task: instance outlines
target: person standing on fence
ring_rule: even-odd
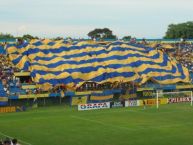
[[[34,98],[32,106],[32,108],[38,108],[38,103],[37,98]]]
[[[146,103],[144,99],[143,101],[143,106],[145,110],[146,108]]]

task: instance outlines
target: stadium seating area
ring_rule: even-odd
[[[0,55],[0,78],[2,83],[4,87],[3,87],[5,92],[9,95],[10,94],[10,90],[15,87],[18,86],[19,88],[19,80],[14,76],[14,72],[19,70],[11,64],[11,63],[5,55]]]
[[[38,85],[37,81],[32,80],[29,72],[25,72],[25,69],[21,70],[21,66],[26,68],[26,65],[20,63],[16,65],[12,63],[19,62],[21,58],[17,57],[11,61],[9,56],[10,52],[6,56],[4,49],[0,46],[0,80],[1,78],[0,85],[0,96],[7,96],[11,99],[12,98],[20,98],[17,96],[36,94],[53,94],[49,96],[57,94],[62,95],[61,92],[72,91],[80,92],[89,91],[113,90],[133,90],[138,87],[151,88],[151,87],[158,88],[169,88],[176,89],[179,87],[175,87],[179,84],[184,84],[180,81],[172,85],[163,84],[155,83],[154,81],[150,80],[143,84],[139,86],[139,85],[130,81],[125,83],[123,80],[111,82],[98,83],[89,81],[82,84],[74,89],[71,88],[70,85],[66,85],[62,84],[54,85],[53,84],[49,85],[45,83],[45,85]],[[193,44],[183,43],[175,43],[173,44],[169,44],[173,47],[169,49],[161,45],[155,45],[155,49],[163,51],[164,56],[166,53],[172,61],[177,62],[181,64],[188,69],[191,77],[191,81],[193,82]],[[54,43],[49,41],[49,45],[59,47]],[[145,48],[151,44],[145,43],[147,42],[142,42]],[[137,48],[139,44],[135,45],[136,42],[132,42],[132,46]],[[22,47],[17,47],[22,51],[22,53],[26,55],[25,53],[29,53],[22,50]],[[114,43],[111,47],[114,45],[126,45],[119,43]],[[38,46],[42,44],[38,41],[36,44]],[[81,43],[76,42],[76,48]],[[16,50],[12,50],[12,47],[8,50],[13,52]],[[66,41],[64,45],[69,45]],[[23,74],[28,73],[28,76]],[[150,48],[150,54],[152,51]],[[38,80],[41,81],[43,78]],[[20,75],[16,75],[16,73],[19,74]],[[20,65],[20,69],[18,66]],[[24,60],[21,61],[24,62]],[[91,54],[92,55],[95,53]],[[88,56],[91,57],[93,56]]]
[[[0,54],[6,54],[6,52],[4,48],[5,44],[1,43],[0,44]]]
[[[6,92],[4,91],[4,87],[1,80],[0,81],[0,96],[6,96]]]
[[[176,43],[178,44],[174,44],[174,50],[175,50],[172,54],[171,52],[172,57],[176,58],[177,62],[178,61],[186,67],[188,68],[191,73],[193,73],[193,44],[180,44]]]
[[[164,44],[163,46],[161,45],[154,45],[157,47],[154,47],[160,49],[164,52],[167,53],[170,57],[171,58],[177,61],[181,64],[187,68],[188,68],[190,74],[191,82],[193,82],[193,44],[191,43],[171,43],[169,44]],[[169,45],[169,50],[168,48],[164,48],[164,46],[168,47]]]

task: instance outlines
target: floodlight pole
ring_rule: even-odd
[[[193,104],[193,95],[191,90],[191,107]]]
[[[157,109],[159,109],[159,105],[158,96],[158,90],[156,90],[156,105]]]

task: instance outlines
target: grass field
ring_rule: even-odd
[[[78,112],[76,108],[61,107],[46,107],[33,110],[29,110],[25,112],[16,113],[0,114],[0,138],[5,138],[6,134],[8,136],[15,137],[20,140],[22,145],[28,144],[35,145],[193,145],[193,108],[188,104],[175,104],[171,105],[162,105],[158,111],[154,107],[149,107],[143,111],[143,107],[127,108],[122,108],[86,111]]]

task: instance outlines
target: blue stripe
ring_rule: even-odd
[[[136,51],[135,49],[131,48],[124,48],[118,47],[114,47],[109,51],[104,49],[97,51],[92,51],[79,53],[70,55],[66,55],[62,56],[62,58],[67,59],[71,58],[82,57],[88,55],[90,56],[95,55],[108,54],[109,52],[118,51],[127,51],[129,50]],[[24,52],[23,51],[23,55],[31,54],[35,54],[39,52],[43,52],[45,54],[53,53],[54,55],[54,53],[58,54],[62,52],[67,51],[67,50],[63,48],[64,49],[59,48],[61,49],[49,49],[49,50],[34,48],[36,49],[29,49],[28,51]],[[49,61],[53,59],[58,56],[49,57],[49,58],[37,56],[37,57],[34,58],[34,60],[39,61],[37,60],[42,60]],[[143,55],[139,55],[138,53],[138,56],[142,56],[148,58],[152,58],[145,55],[151,51],[146,50],[142,51],[144,50],[139,50],[137,51],[145,54]],[[78,48],[78,50],[85,49],[83,48]],[[118,56],[121,57],[123,56]],[[137,55],[136,53],[135,55]]]
[[[68,84],[72,82],[76,84],[85,81],[79,78],[77,79],[73,79],[70,75],[69,77],[61,79],[55,79],[45,80],[42,78],[40,78],[39,83],[41,84],[45,83],[58,84]],[[126,77],[131,77],[135,75],[135,73],[133,72],[126,72],[122,73],[115,72],[111,73],[105,73],[101,75],[94,78],[95,79],[88,80],[91,81],[96,82],[100,82],[109,78],[121,76]]]
[[[129,64],[112,64],[105,66],[99,65],[101,66],[93,67],[85,67],[73,69],[65,69],[64,71],[69,73],[78,72],[84,73],[88,73],[93,71],[97,71],[100,68],[105,68],[103,69],[111,68],[116,69],[124,67],[138,67],[143,64],[152,64],[150,65],[156,64],[160,66],[167,66],[167,61],[165,58],[164,60],[161,64],[150,61],[146,61],[144,62],[140,60],[135,62],[133,62]],[[170,70],[152,68],[149,68],[145,70],[142,72],[137,72],[141,75],[142,74],[147,74],[147,73],[152,71],[155,72],[170,72],[175,73],[177,71],[176,67],[172,66],[172,69]],[[44,75],[49,73],[51,74],[58,75],[62,73],[63,71],[60,71],[52,72],[37,70],[33,70],[32,72],[32,76],[35,77],[35,73],[36,74]],[[181,65],[177,65],[180,66],[179,69],[182,69]]]
[[[171,74],[169,75],[162,76],[160,77],[161,76],[155,77],[152,78],[155,79],[159,81],[170,80],[176,79],[177,78],[184,79],[187,77],[183,75],[181,76],[174,76]]]
[[[0,102],[0,106],[4,106],[8,105],[8,102]]]
[[[139,54],[129,54],[122,56],[116,55],[103,58],[95,58],[87,60],[83,60],[76,62],[78,61],[69,60],[65,60],[59,61],[55,63],[54,63],[46,64],[48,65],[37,63],[39,62],[32,63],[32,65],[46,66],[51,68],[64,64],[79,65],[88,63],[101,62],[112,60],[123,60],[127,59],[131,57],[143,57],[153,59],[157,59],[161,56],[158,53],[156,54],[155,55],[151,57],[145,56],[143,56]],[[150,62],[152,63],[150,64],[160,64],[158,63],[154,63],[156,62],[149,61]],[[143,62],[148,62],[148,61],[144,61],[140,60]],[[163,59],[166,61],[169,59]],[[47,60],[45,61],[49,61],[51,62],[51,60]],[[140,61],[135,61],[138,62]],[[57,58],[56,56],[55,58]],[[45,59],[47,59],[46,57]],[[135,63],[134,61],[133,63]]]
[[[9,96],[9,99],[16,100],[20,98],[17,96]]]

